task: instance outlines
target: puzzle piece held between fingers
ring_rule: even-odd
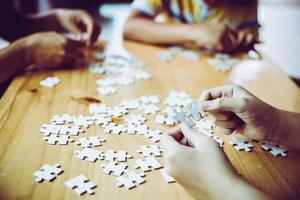
[[[245,140],[240,138],[232,137],[229,142],[232,146],[234,146],[235,149],[239,151],[244,150],[247,152],[250,152],[254,147],[254,145]]]
[[[95,194],[94,193],[93,189],[97,186],[96,185],[83,175],[78,175],[80,176],[74,177],[75,178],[69,180],[65,182],[65,185],[71,189],[74,189],[77,194],[81,195],[85,193],[91,194]]]
[[[130,171],[130,172],[116,178],[117,183],[116,184],[117,187],[121,187],[123,186],[127,188],[129,190],[135,187],[136,187],[137,184],[141,184],[145,182],[145,179],[142,177],[145,177],[145,175],[144,173],[140,173],[138,174],[133,171]]]
[[[176,122],[179,122],[187,124],[187,125],[192,127],[196,125],[195,122],[188,118],[187,117],[185,112],[175,112],[175,116],[173,117]]]
[[[206,116],[206,113],[200,108],[200,104],[196,101],[192,101],[191,103],[187,104],[185,108],[186,108],[187,112],[186,115],[187,117],[191,117],[195,120],[193,121],[198,121],[202,119],[202,118]]]
[[[63,171],[63,170],[59,164],[56,164],[52,166],[47,164],[43,165],[41,168],[33,174],[36,178],[36,182],[43,182],[45,180],[49,182],[55,179],[57,175],[61,174]]]
[[[283,148],[279,147],[279,145],[272,142],[267,142],[265,141],[261,147],[266,151],[268,151],[274,156],[278,156],[287,157],[287,150]]]

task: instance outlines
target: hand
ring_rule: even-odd
[[[164,153],[165,164],[167,172],[177,180],[180,184],[184,186],[191,195],[200,199],[226,199],[222,197],[222,193],[229,189],[231,183],[235,177],[232,167],[223,153],[220,148],[213,139],[201,134],[190,128],[184,125],[183,124],[182,130],[170,135],[164,135],[161,140],[161,142]],[[193,143],[188,146],[187,139]]]
[[[98,37],[100,33],[100,28],[99,26],[93,19],[89,14],[84,11],[80,10],[57,9],[56,9],[52,11],[56,17],[57,21],[58,24],[61,30],[67,32],[77,34],[81,34],[86,32],[88,36],[88,44],[91,44],[97,41]]]
[[[193,37],[196,45],[200,48],[219,52],[224,52],[229,53],[237,49],[238,45],[237,41],[238,35],[237,31],[234,30],[225,25],[220,24],[218,25],[206,25],[200,24],[194,26],[194,32]]]
[[[201,24],[199,25],[195,25],[193,29],[194,34],[192,35],[193,39],[198,47],[204,49],[225,53],[233,53],[241,51],[248,51],[253,49],[254,44],[259,43],[257,36],[253,33],[241,30],[237,30],[233,29],[226,25],[218,24],[220,25],[205,25]]]
[[[44,33],[38,33],[24,38],[25,65],[34,65],[49,68],[57,67],[62,66],[68,64],[73,64],[83,59],[83,55],[80,49],[82,47],[84,47],[85,43],[81,41],[74,41],[54,32],[48,32]]]
[[[277,128],[278,116],[277,109],[265,103],[243,88],[237,85],[226,85],[228,86],[217,87],[203,92],[200,98],[200,102],[204,110],[216,118],[216,125],[224,129],[225,132],[230,133],[237,131],[252,139],[259,140],[267,140],[271,138],[270,133],[274,133]]]
[[[267,197],[262,193],[242,180],[234,171],[232,166],[221,149],[213,139],[204,135],[185,125],[182,125],[182,130],[172,134],[173,135],[162,135],[161,142],[164,153],[165,166],[168,173],[172,176],[194,197],[198,199],[267,199]],[[191,141],[188,144],[187,141]]]

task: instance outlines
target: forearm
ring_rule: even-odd
[[[227,190],[222,192],[217,199],[229,199],[227,200],[235,199],[254,200],[271,200],[272,198],[263,192],[259,190],[242,179],[240,177],[236,176],[230,181],[231,183]]]
[[[27,15],[23,15],[18,22],[14,29],[14,34],[15,34],[13,39],[18,39],[25,36],[35,33],[39,32],[54,31],[60,31],[60,27],[55,14],[53,11],[51,11],[43,14]]]
[[[282,110],[277,110],[278,121],[277,122],[276,130],[273,131],[273,134],[271,134],[269,140],[292,148],[298,151],[300,151],[300,113],[295,113]]]
[[[13,43],[8,47],[4,49],[0,50],[0,84],[12,77],[13,75],[22,70],[25,65],[26,67],[26,63],[24,59],[24,49],[23,47],[24,43],[23,39],[17,41]]]
[[[150,43],[155,44],[176,44],[193,43],[192,32],[193,27],[191,25],[183,24],[176,24],[158,23],[150,19],[140,17],[138,18],[131,18],[126,22],[124,30],[124,34],[125,38],[136,40],[142,42]]]

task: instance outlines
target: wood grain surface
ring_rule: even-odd
[[[98,96],[96,89],[96,80],[100,79],[103,75],[91,75],[87,69],[71,69],[23,74],[15,78],[0,101],[0,199],[157,199],[192,199],[178,183],[167,184],[158,171],[147,172],[146,183],[129,191],[115,186],[115,177],[101,174],[100,165],[103,161],[92,163],[76,159],[74,150],[81,148],[72,143],[68,145],[49,145],[42,140],[43,135],[39,133],[39,129],[43,123],[49,122],[52,115],[67,113],[76,115],[83,114],[88,114],[88,104],[78,100],[79,97],[94,97],[101,99],[103,103],[113,106],[119,104],[122,100],[136,98],[142,95],[158,95],[163,101],[171,90],[187,91],[196,99],[203,90],[216,86],[232,83],[240,84],[267,102],[280,108],[300,113],[300,91],[288,77],[265,56],[262,61],[248,61],[240,64],[229,72],[219,72],[207,64],[206,57],[202,56],[199,62],[188,61],[182,57],[176,56],[174,61],[168,63],[162,62],[158,59],[158,53],[162,48],[126,41],[125,45],[128,51],[144,62],[147,68],[153,75],[152,79],[145,81],[138,81],[135,85],[122,87],[118,93],[107,97]],[[285,199],[295,199],[300,197],[299,185],[300,181],[300,156],[290,150],[288,158],[275,157],[261,150],[257,142],[253,153],[237,152],[227,142],[224,150],[239,173],[252,184],[278,198]],[[136,159],[142,157],[135,153],[139,146],[143,144],[152,144],[142,136],[125,134],[119,136],[104,134],[101,128],[94,126],[80,136],[102,135],[107,141],[104,145],[95,149],[115,149],[126,150],[133,154]],[[73,191],[65,186],[64,182],[82,173],[97,185],[94,196],[86,194],[80,197]],[[36,183],[32,174],[46,163],[51,164],[60,163],[65,171],[52,182]],[[62,82],[54,88],[43,88],[39,86],[39,81],[48,76],[59,76]],[[147,124],[152,128],[166,129],[153,123],[154,116],[149,116]],[[128,161],[129,166],[134,165],[134,158]],[[159,162],[163,164],[163,158],[158,158]],[[227,141],[228,137],[222,137]]]

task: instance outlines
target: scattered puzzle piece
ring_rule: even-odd
[[[160,172],[163,177],[167,183],[172,183],[176,182],[174,178],[167,173],[165,169],[160,169]]]
[[[254,147],[254,145],[245,140],[240,138],[232,137],[229,142],[232,146],[234,146],[235,149],[239,151],[243,150],[247,152],[250,152]]]
[[[147,119],[141,115],[134,115],[133,114],[129,115],[129,116],[125,118],[125,120],[128,124],[139,125],[143,124]]]
[[[40,80],[40,85],[42,86],[51,88],[55,86],[60,83],[60,79],[56,76],[52,77],[48,77],[45,79],[41,81]]]
[[[127,133],[130,134],[136,134],[143,135],[147,134],[148,130],[148,126],[146,125],[142,125],[128,124],[127,129]]]
[[[163,152],[161,148],[160,149],[158,145],[152,145],[149,147],[145,145],[143,145],[140,147],[141,148],[137,150],[138,153],[142,153],[144,157],[148,157],[153,156],[159,157],[162,156],[162,152]]]
[[[117,183],[117,187],[121,187],[123,186],[127,188],[129,190],[135,187],[136,187],[137,184],[141,184],[145,182],[145,179],[142,177],[145,177],[145,175],[144,173],[140,173],[138,174],[133,171],[130,171],[130,172],[116,178]]]
[[[145,137],[149,139],[153,142],[157,142],[160,141],[161,134],[162,134],[164,133],[160,130],[153,130],[155,131],[151,130],[148,130],[147,134],[144,134]]]
[[[174,116],[166,116],[158,114],[157,116],[156,114],[155,123],[156,123],[164,125],[175,125],[176,123],[176,122],[173,117]]]
[[[65,182],[65,185],[71,189],[74,189],[77,194],[81,195],[85,193],[92,194],[94,194],[94,192],[93,190],[96,186],[93,182],[89,181],[89,179],[83,175],[80,175],[76,177]]]
[[[75,152],[76,154],[76,158],[83,160],[86,160],[90,162],[94,162],[99,159],[102,160],[103,158],[103,153],[104,152],[93,149],[89,148],[83,148],[81,151],[77,150]]]
[[[105,160],[108,161],[125,162],[126,162],[128,158],[129,159],[133,157],[133,156],[125,151],[121,151],[107,150],[107,152],[105,154]]]
[[[70,142],[73,142],[73,139],[69,138],[71,137],[67,135],[61,135],[51,134],[48,136],[43,138],[43,140],[47,141],[48,144],[55,145],[57,144],[62,145],[67,145],[69,141]]]
[[[59,164],[56,164],[52,166],[47,164],[43,165],[41,168],[33,174],[36,178],[36,182],[43,182],[45,180],[49,182],[55,179],[57,175],[61,174],[63,171],[63,170]]]
[[[93,136],[89,137],[79,138],[79,141],[75,143],[78,145],[80,145],[84,148],[87,148],[101,146],[103,142],[107,141],[106,140],[98,136]]]
[[[273,156],[278,156],[287,157],[287,150],[283,148],[279,147],[279,145],[272,142],[265,142],[267,141],[263,142],[262,146],[261,146],[265,151],[269,151]]]
[[[129,166],[127,164],[123,163],[118,163],[111,161],[107,164],[102,164],[101,167],[103,168],[102,171],[103,173],[108,174],[108,175],[112,173],[115,176],[121,176],[124,172],[128,171],[125,169]]]
[[[159,169],[163,167],[161,165],[155,158],[151,157],[147,157],[143,159],[137,159],[136,161],[136,165],[134,166],[136,169],[141,168],[142,171],[145,172],[151,171],[151,168],[155,169]]]

